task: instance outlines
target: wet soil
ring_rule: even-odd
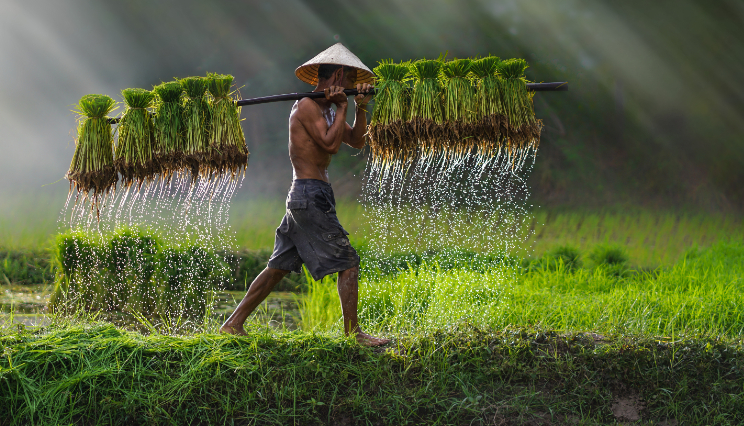
[[[32,327],[50,324],[46,307],[53,290],[53,285],[0,285],[0,326],[8,322]],[[298,294],[290,292],[273,292],[268,297],[257,309],[252,320],[258,323],[280,328],[295,329],[299,321]],[[219,322],[231,314],[244,295],[245,291],[224,291],[219,293],[213,315],[213,319]],[[135,318],[121,313],[116,313],[107,318],[121,326],[135,326],[140,325]]]

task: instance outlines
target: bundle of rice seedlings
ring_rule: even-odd
[[[480,155],[490,156],[500,148],[501,138],[501,127],[506,119],[500,91],[500,85],[497,73],[500,60],[498,57],[490,56],[472,61],[471,72],[475,78],[476,90],[476,114],[474,127],[478,145],[478,150]]]
[[[139,186],[145,181],[151,181],[160,172],[160,168],[153,158],[152,138],[153,134],[153,124],[147,108],[150,107],[154,98],[154,94],[148,90],[136,88],[122,89],[122,95],[127,107],[119,123],[119,136],[116,148],[116,155],[115,166],[117,171],[121,176],[123,185],[129,186],[136,182]]]
[[[117,177],[114,167],[113,152],[113,136],[112,127],[106,117],[114,108],[116,103],[113,99],[105,95],[91,94],[81,97],[76,111],[80,116],[75,151],[66,177],[70,182],[70,192],[74,185],[78,192],[87,194],[91,192],[95,201],[100,196],[115,188]]]
[[[196,178],[200,171],[200,165],[205,157],[209,157],[209,145],[208,141],[210,120],[209,115],[209,106],[206,98],[207,80],[201,77],[190,77],[179,80],[186,94],[183,104],[183,115],[182,119],[184,143],[184,158],[185,166],[191,170],[192,177]]]
[[[443,126],[443,110],[441,100],[443,91],[439,75],[443,62],[443,57],[437,60],[419,60],[411,64],[410,71],[414,79],[411,101],[409,126],[415,141],[418,141],[420,150],[426,155],[432,155],[437,153],[445,142]]]
[[[528,66],[527,62],[522,59],[511,59],[501,62],[498,66],[498,72],[500,76],[500,92],[504,109],[508,118],[507,123],[508,144],[510,149],[529,147],[536,149],[539,142],[542,123],[534,117],[533,100],[534,92],[528,92],[524,72]]]
[[[183,139],[181,132],[182,106],[180,102],[183,89],[180,83],[176,81],[163,83],[154,87],[153,91],[157,96],[154,118],[154,148],[156,160],[160,165],[164,176],[169,177],[174,173],[183,169],[184,165]]]
[[[442,71],[442,77],[445,89],[444,94],[444,126],[449,139],[449,143],[445,150],[458,154],[463,154],[472,148],[474,140],[474,129],[472,124],[474,120],[476,107],[475,96],[475,90],[469,77],[472,60],[468,59],[454,59],[443,64]]]
[[[370,146],[374,160],[386,164],[398,158],[404,158],[415,150],[415,141],[409,131],[405,122],[408,117],[408,112],[410,104],[410,90],[407,84],[410,78],[409,63],[394,64],[391,60],[382,60],[373,71],[377,77],[376,83],[375,106],[368,130],[370,141]]]
[[[209,92],[212,96],[209,103],[211,122],[209,141],[212,151],[212,156],[208,161],[212,170],[221,173],[230,172],[233,177],[244,171],[247,166],[249,154],[240,122],[240,109],[237,105],[236,100],[231,98],[230,90],[233,80],[233,76],[229,75],[210,74],[207,79]]]

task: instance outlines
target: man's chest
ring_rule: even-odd
[[[322,115],[325,120],[328,127],[332,125],[335,118],[336,113],[334,109],[330,107],[329,108],[321,110]]]

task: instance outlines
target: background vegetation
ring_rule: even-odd
[[[337,41],[344,43],[371,68],[380,59],[434,58],[448,50],[450,58],[492,54],[505,58],[520,57],[528,60],[527,78],[537,81],[570,81],[570,92],[537,95],[535,102],[537,116],[544,121],[543,139],[530,182],[536,206],[602,206],[689,207],[705,211],[742,211],[744,156],[744,89],[736,82],[744,72],[744,30],[741,3],[731,0],[714,2],[682,0],[672,8],[663,3],[568,0],[557,3],[543,0],[511,1],[386,0],[373,4],[348,4],[342,1],[214,2],[184,1],[176,12],[171,5],[140,1],[90,4],[87,0],[45,5],[14,0],[4,3],[0,39],[18,41],[0,45],[7,64],[1,71],[0,88],[6,95],[0,101],[5,154],[0,159],[0,188],[6,208],[20,209],[23,199],[66,193],[67,182],[41,187],[63,177],[73,152],[74,115],[68,110],[85,93],[117,94],[125,87],[149,87],[174,78],[214,71],[232,74],[245,97],[310,90],[293,73],[296,67]],[[245,108],[243,125],[252,155],[247,178],[238,196],[252,197],[259,192],[282,201],[292,175],[286,153],[288,103]],[[331,174],[337,193],[356,194],[365,157],[345,148],[336,156]]]

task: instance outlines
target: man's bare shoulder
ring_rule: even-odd
[[[321,115],[321,109],[319,105],[313,100],[309,98],[303,98],[298,102],[297,107],[297,113],[298,113],[304,116],[311,115]]]

